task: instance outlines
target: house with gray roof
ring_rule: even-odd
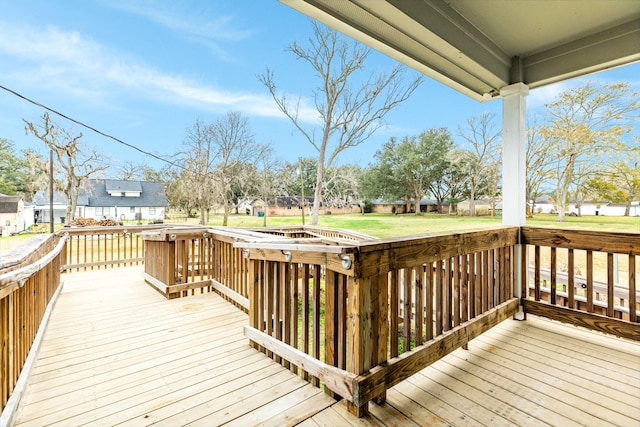
[[[141,181],[130,181],[106,179],[91,179],[84,182],[79,194],[75,217],[93,218],[97,220],[106,219],[113,219],[118,221],[133,220],[149,222],[164,220],[167,202],[164,185],[160,183]],[[35,211],[39,223],[49,223],[49,197],[47,191],[38,191],[34,198]],[[66,198],[62,192],[55,191],[54,196],[54,223],[62,222],[66,211]]]
[[[84,192],[88,199],[83,217],[98,219],[108,218],[122,221],[127,220],[152,221],[164,220],[167,202],[164,184],[145,181],[131,181],[104,179],[90,179],[85,183]]]
[[[4,236],[17,233],[25,230],[29,225],[25,219],[25,207],[21,196],[9,196],[0,194],[0,235]]]

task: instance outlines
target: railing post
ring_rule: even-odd
[[[338,333],[339,316],[338,315],[338,300],[339,296],[337,282],[337,272],[327,270],[325,280],[325,320],[324,341],[325,363],[337,367],[339,359],[338,344],[339,340]],[[334,398],[338,398],[338,395],[325,386],[325,393]]]
[[[527,245],[522,243],[522,226],[519,226],[518,231],[518,240],[514,247],[514,278],[513,293],[519,300],[518,310],[514,316],[514,320],[526,320],[526,314],[523,308],[523,300],[528,298],[528,256]]]
[[[249,287],[248,291],[249,301],[249,325],[254,328],[261,330],[258,323],[258,311],[259,303],[258,298],[259,276],[257,271],[258,265],[258,261],[251,259],[249,261]]]
[[[378,365],[387,361],[388,357],[389,320],[388,316],[389,310],[388,285],[388,272],[384,273],[372,278],[371,284],[372,302],[372,329],[377,339],[373,342],[373,366]],[[383,404],[386,400],[386,389],[372,399],[377,404]]]
[[[351,278],[350,276],[348,289],[347,316],[349,336],[348,343],[348,354],[352,357],[348,358],[347,371],[357,374],[362,374],[369,370],[371,366],[372,344],[371,346],[372,329],[370,313],[372,305],[370,288],[371,278]],[[348,401],[347,405],[350,412],[359,417],[362,417],[368,414],[368,402],[356,405]]]

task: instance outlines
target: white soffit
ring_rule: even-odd
[[[640,0],[324,0],[279,0],[295,9],[481,102],[497,95],[501,88],[512,83],[522,82],[533,88],[622,65],[640,60]]]

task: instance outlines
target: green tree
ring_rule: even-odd
[[[576,182],[576,172],[581,164],[584,169],[585,160],[593,162],[600,158],[604,158],[616,148],[616,144],[631,132],[634,121],[638,119],[640,107],[640,94],[632,89],[628,83],[598,84],[589,82],[581,86],[561,93],[556,100],[546,106],[546,124],[540,128],[540,134],[544,139],[552,157],[556,186],[555,195],[559,211],[558,221],[564,221],[566,208],[572,184]]]
[[[19,193],[25,193],[27,180],[28,166],[26,159],[20,157],[15,153],[13,143],[6,139],[0,137],[0,193],[7,195],[15,195]]]
[[[312,21],[313,33],[306,46],[294,42],[288,49],[294,56],[308,64],[319,79],[319,84],[313,91],[313,100],[320,122],[319,126],[314,119],[310,125],[301,114],[299,99],[293,102],[278,90],[272,71],[268,69],[259,79],[270,92],[278,107],[292,122],[294,126],[317,151],[317,176],[314,192],[314,202],[312,214],[312,224],[317,225],[320,204],[322,200],[326,172],[334,163],[339,154],[350,148],[362,144],[377,130],[384,125],[384,116],[408,98],[421,82],[421,77],[416,77],[407,84],[403,83],[403,68],[399,65],[393,68],[389,74],[381,74],[361,79],[370,50],[355,42],[349,43],[335,31]]]
[[[627,147],[623,152],[624,156],[619,158],[614,161],[604,164],[605,169],[600,170],[598,174],[588,179],[585,185],[588,190],[597,195],[600,199],[614,203],[625,203],[625,216],[629,216],[632,202],[637,200],[638,195],[640,195],[640,146],[636,142],[635,146]]]
[[[429,129],[417,136],[405,137],[399,142],[393,138],[376,153],[378,164],[374,170],[379,174],[375,179],[381,182],[383,195],[393,199],[402,198],[414,200],[414,210],[415,214],[420,214],[420,200],[429,193],[430,188],[444,173],[448,165],[447,154],[453,145],[452,137],[445,128],[439,129]]]

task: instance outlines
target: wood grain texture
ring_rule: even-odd
[[[144,283],[140,266],[65,275],[66,285],[57,302],[16,420],[16,426],[68,425],[253,425],[272,426],[276,425],[441,426],[499,426],[636,425],[640,423],[640,344],[538,318],[530,314],[525,322],[506,320],[469,342],[469,350],[458,349],[387,391],[385,402],[368,404],[369,416],[359,419],[350,414],[345,402],[337,402],[250,346],[242,331],[249,317],[215,293],[196,295],[183,299],[167,300]],[[262,272],[250,267],[251,276],[258,277]]]

